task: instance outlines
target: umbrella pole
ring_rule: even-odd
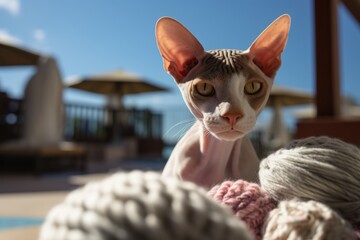
[[[282,112],[283,108],[281,104],[275,99],[274,102],[273,110],[273,114],[270,126],[269,127],[266,141],[270,149],[273,150],[277,149],[285,145],[289,140],[289,134],[286,126],[283,120]]]
[[[112,140],[111,138],[112,143],[119,143],[122,139],[122,128],[119,126],[123,125],[121,116],[123,112],[124,109],[121,100],[122,97],[117,95],[110,95],[108,98],[108,106],[110,107],[112,123]]]

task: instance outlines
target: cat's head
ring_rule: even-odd
[[[266,28],[246,51],[224,49],[218,50],[206,51],[197,39],[181,24],[172,18],[164,17],[157,22],[156,29],[156,36],[158,47],[163,58],[165,70],[173,76],[181,91],[186,104],[194,115],[212,135],[222,140],[231,141],[241,138],[255,126],[257,116],[266,103],[269,96],[273,80],[281,64],[281,54],[285,47],[290,26],[290,16],[282,15]]]

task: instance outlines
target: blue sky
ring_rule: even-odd
[[[0,39],[13,42],[19,45],[41,52],[53,55],[57,58],[64,79],[74,76],[89,75],[117,69],[121,69],[135,73],[148,79],[153,83],[172,89],[169,93],[140,95],[126,98],[126,104],[131,105],[153,107],[155,103],[173,106],[185,106],[173,80],[163,69],[162,60],[157,48],[154,32],[156,20],[163,16],[171,16],[183,23],[199,40],[207,50],[223,48],[246,49],[268,24],[282,14],[287,13],[293,18],[288,44],[282,56],[283,62],[274,84],[314,92],[315,80],[313,32],[313,12],[311,0],[233,1],[186,0],[182,1],[156,0],[152,1],[138,0],[79,0],[75,1],[65,0],[60,1],[36,0],[0,0]],[[339,7],[340,56],[341,60],[342,93],[354,97],[360,104],[360,96],[358,92],[360,88],[359,76],[360,36],[359,26],[344,7]],[[0,68],[0,87],[16,97],[21,96],[24,84],[32,72],[32,68]],[[103,99],[101,96],[76,90],[65,90],[65,101],[93,103],[102,103]]]

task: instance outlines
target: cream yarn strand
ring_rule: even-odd
[[[355,233],[349,223],[348,223],[334,211],[325,205],[321,203],[313,201],[304,202],[292,200],[288,201],[284,201],[280,202],[278,208],[271,211],[265,224],[263,239],[267,239],[278,240],[282,239],[295,240],[320,240],[324,239],[329,240],[353,240],[357,239]]]

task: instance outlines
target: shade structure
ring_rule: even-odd
[[[268,107],[272,107],[276,105],[279,105],[283,107],[294,106],[313,103],[314,101],[314,97],[309,93],[302,91],[283,87],[277,86],[273,86],[271,90],[271,91],[267,105]]]
[[[24,48],[2,42],[0,42],[0,66],[22,66],[33,65],[37,65],[39,59],[40,59],[41,55],[37,53],[31,51]]]
[[[147,81],[147,80],[136,75],[125,71],[118,70],[110,72],[76,79],[75,79],[66,84],[68,87],[82,90],[95,93],[106,95],[108,98],[108,105],[113,111],[112,115],[110,118],[112,122],[114,127],[113,131],[114,135],[112,141],[116,143],[117,142],[121,141],[120,134],[121,136],[121,129],[124,125],[123,113],[121,110],[123,109],[122,102],[122,97],[126,95],[162,91],[166,91],[166,89],[152,84]]]
[[[70,81],[67,85],[67,87],[73,88],[95,93],[107,95],[113,95],[124,96],[124,95],[141,93],[161,91],[166,91],[166,89],[152,84],[146,81],[147,80],[136,75],[125,71],[118,70],[107,73],[80,78]]]
[[[360,107],[357,103],[356,100],[351,97],[346,96],[348,97],[343,96],[342,98],[341,96],[341,106],[340,104],[341,109],[340,116],[343,118],[360,118]],[[309,107],[304,109],[300,109],[294,112],[294,116],[298,119],[306,119],[315,118],[317,115],[317,111],[316,106],[313,105]]]

